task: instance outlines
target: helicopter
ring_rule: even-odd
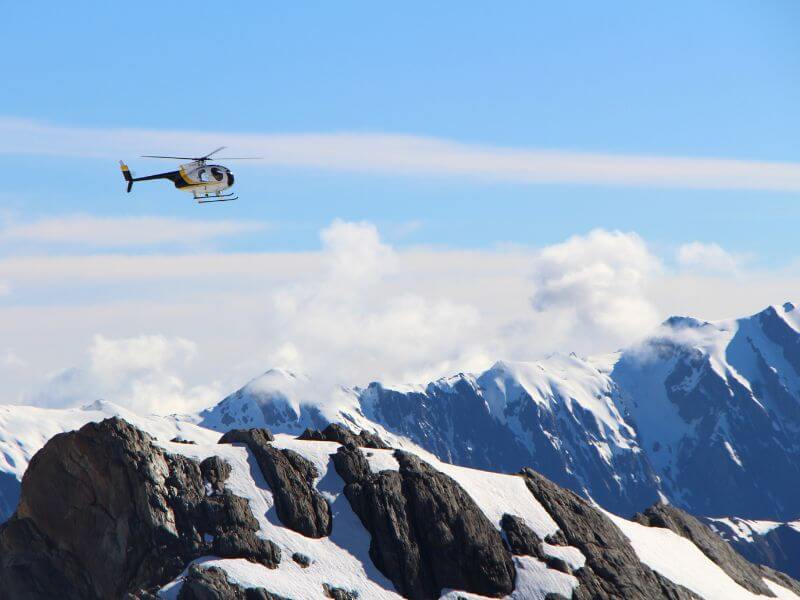
[[[221,202],[237,200],[238,196],[233,193],[224,194],[223,191],[230,188],[234,183],[234,175],[228,168],[218,164],[207,164],[213,155],[227,147],[223,146],[201,157],[187,157],[152,155],[142,155],[143,158],[149,158],[187,160],[191,162],[180,165],[178,170],[171,171],[140,177],[134,177],[128,167],[123,161],[119,161],[121,170],[124,178],[127,183],[127,193],[131,192],[134,182],[161,179],[166,179],[172,181],[177,189],[192,193],[195,200],[199,203]],[[255,160],[260,157],[229,157],[227,158],[218,158],[215,160]]]

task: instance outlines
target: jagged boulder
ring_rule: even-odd
[[[642,512],[634,515],[633,520],[647,526],[666,528],[691,541],[710,559],[740,585],[753,593],[771,597],[776,597],[763,581],[764,576],[800,594],[800,582],[766,567],[756,565],[748,561],[734,550],[717,534],[693,516],[678,508],[662,503],[657,503]]]
[[[690,591],[669,581],[642,563],[625,536],[604,514],[574,493],[562,488],[530,469],[524,469],[521,474],[525,479],[528,488],[556,522],[568,544],[578,548],[586,558],[586,565],[573,573],[580,583],[573,593],[574,600],[608,600],[622,598],[629,600],[651,600],[655,598],[674,600],[697,600],[697,596]]]
[[[259,529],[246,501],[223,489],[207,495],[206,486],[214,486],[203,478],[200,464],[183,456],[167,454],[147,435],[119,418],[112,418],[99,423],[89,423],[77,431],[56,435],[34,456],[23,478],[21,498],[15,514],[0,530],[0,598],[119,598],[132,591],[145,590],[166,583],[180,573],[188,562],[213,550],[206,538],[229,534],[246,535]],[[264,540],[271,549],[263,563],[274,568],[280,560],[279,548]],[[227,470],[218,466],[219,477],[227,477]]]
[[[513,554],[518,555],[525,555],[539,558],[543,558],[543,554],[541,548],[541,540],[537,534],[527,526],[523,520],[516,516],[508,514],[504,514],[501,520],[501,526],[507,542]]]
[[[245,588],[228,580],[226,573],[218,567],[204,567],[197,565],[192,565],[189,569],[178,596],[178,600],[291,600],[272,593],[262,588]]]
[[[387,471],[373,474],[360,450],[352,444],[339,448],[334,458],[335,468],[346,483],[344,492],[354,510],[371,535],[370,555],[374,563],[394,584],[398,591],[406,597],[414,599],[438,598],[443,588],[452,588],[493,597],[505,596],[513,591],[516,572],[513,561],[499,534],[469,495],[452,479],[410,454],[400,451],[393,453],[400,466],[399,472]]]
[[[253,454],[273,494],[277,514],[282,523],[291,529],[308,537],[317,538],[329,535],[332,525],[330,508],[326,500],[314,487],[314,481],[319,475],[312,463],[292,450],[275,448],[269,443],[275,439],[266,429],[239,429],[226,432],[218,443],[244,443]]]
[[[337,442],[343,445],[350,443],[356,446],[377,449],[390,449],[390,447],[377,435],[363,429],[359,434],[354,434],[353,432],[339,424],[333,423],[321,431],[308,428],[297,438],[301,440]]]

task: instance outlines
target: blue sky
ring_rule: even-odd
[[[796,2],[748,2],[556,4],[548,3],[405,3],[393,6],[373,3],[141,3],[128,7],[82,2],[51,6],[46,15],[17,3],[4,7],[6,22],[14,24],[4,35],[6,54],[2,114],[72,127],[161,129],[245,133],[352,132],[415,134],[480,145],[641,155],[730,158],[788,162],[800,162],[800,40],[796,35],[800,11]],[[511,243],[541,245],[598,227],[636,231],[654,243],[670,246],[696,239],[719,243],[733,251],[754,254],[767,265],[783,261],[794,249],[793,231],[800,213],[797,191],[696,190],[605,186],[497,183],[453,177],[379,175],[238,164],[240,203],[200,210],[162,183],[140,188],[126,197],[113,163],[106,159],[3,156],[5,171],[15,174],[4,187],[6,212],[28,218],[51,214],[163,214],[177,217],[262,219],[282,224],[271,233],[225,242],[230,249],[301,249],[318,247],[317,231],[334,217],[369,220],[405,233],[394,241],[400,244],[433,243],[464,247]],[[124,157],[142,174],[162,165],[142,162],[133,153]],[[173,148],[151,148],[152,153],[172,153]]]
[[[797,230],[800,212],[800,3],[726,0],[697,3],[375,2],[55,3],[43,9],[10,2],[3,7],[3,92],[0,107],[0,331],[0,401],[68,405],[102,397],[150,410],[189,410],[207,405],[269,367],[282,366],[350,384],[385,378],[414,381],[487,366],[497,359],[526,360],[557,351],[606,352],[634,342],[672,313],[715,319],[740,316],[796,297],[800,282]],[[138,158],[140,154],[202,153],[221,145],[229,155],[258,154],[265,161],[233,163],[239,201],[199,207],[164,181],[138,185],[127,195],[116,161],[124,158],[138,175],[172,168],[173,164]]]

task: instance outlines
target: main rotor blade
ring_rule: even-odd
[[[201,158],[203,159],[207,159],[209,158],[216,153],[226,148],[225,145],[214,150]]]
[[[263,160],[263,157],[216,157],[215,160]]]
[[[141,157],[152,158],[168,159],[191,160],[197,160],[192,157],[167,156],[153,155],[141,155]]]

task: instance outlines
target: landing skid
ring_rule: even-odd
[[[228,194],[218,194],[210,195],[208,194],[200,196],[196,195],[194,196],[195,200],[199,203],[207,203],[218,202],[233,201],[238,199],[238,196],[236,196],[232,193]]]

